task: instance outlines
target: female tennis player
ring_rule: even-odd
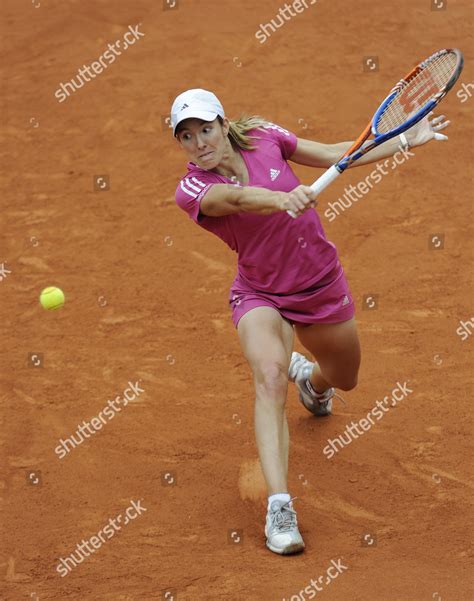
[[[291,554],[304,550],[304,543],[298,528],[296,513],[287,486],[289,436],[285,408],[289,379],[296,384],[302,404],[316,417],[330,414],[336,387],[347,392],[356,386],[360,360],[360,349],[354,314],[354,303],[334,244],[327,240],[317,213],[315,194],[310,187],[301,184],[287,161],[317,168],[327,168],[336,162],[353,143],[326,144],[299,138],[288,130],[256,116],[230,121],[225,115],[223,106],[212,92],[193,88],[180,94],[172,104],[171,121],[174,135],[189,160],[186,174],[180,181],[176,191],[176,202],[194,222],[220,238],[238,254],[238,270],[229,292],[229,302],[242,349],[252,371],[255,389],[255,431],[259,456],[269,495],[265,530],[267,547],[277,554]],[[442,116],[425,118],[400,137],[382,144],[357,161],[357,166],[388,158],[398,151],[423,144],[433,139],[448,139],[438,132],[450,123]],[[294,331],[314,361],[293,352]],[[286,212],[293,211],[295,219]]]

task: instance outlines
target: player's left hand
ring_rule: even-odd
[[[422,145],[432,140],[448,140],[448,136],[440,133],[439,132],[444,129],[450,124],[450,120],[446,120],[445,115],[433,117],[434,112],[431,112],[418,123],[407,131],[406,135],[409,145],[413,147]]]

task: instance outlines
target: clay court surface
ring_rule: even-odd
[[[456,93],[473,80],[472,5],[468,0],[450,0],[446,10],[431,10],[429,0],[374,2],[319,1],[295,16],[261,45],[254,34],[279,13],[280,1],[183,0],[167,11],[159,0],[3,1],[1,9],[3,59],[1,241],[1,395],[2,523],[0,565],[0,599],[10,601],[292,600],[313,598],[303,591],[337,561],[345,568],[315,596],[328,601],[471,601],[473,597],[471,538],[472,335],[456,333],[472,317],[472,147],[474,98]],[[360,383],[328,419],[314,420],[298,402],[294,385],[289,387],[290,484],[307,550],[301,556],[279,557],[264,548],[265,489],[259,472],[253,429],[253,383],[230,317],[228,291],[236,270],[236,256],[219,240],[194,224],[174,203],[174,191],[187,161],[173,140],[165,120],[174,97],[187,88],[204,87],[219,95],[231,119],[243,111],[262,115],[305,138],[331,143],[355,138],[391,86],[416,62],[439,48],[460,47],[467,58],[464,73],[441,107],[451,121],[449,143],[429,143],[392,171],[378,185],[331,222],[323,214],[328,205],[369,174],[373,166],[352,170],[320,196],[318,207],[328,238],[336,244],[354,296],[363,355]],[[54,92],[137,23],[144,34],[102,73],[60,103]],[[376,425],[328,459],[322,449],[368,412],[400,382],[413,390]],[[105,425],[61,459],[54,449],[131,384],[142,391]],[[56,565],[135,501],[144,510],[62,578]],[[64,289],[67,303],[60,311],[47,312],[38,305],[39,291],[50,284]],[[294,166],[303,183],[311,183],[321,171]],[[378,57],[378,69],[363,71],[363,57]],[[366,296],[376,299],[376,307],[362,307]]]

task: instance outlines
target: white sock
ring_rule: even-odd
[[[284,501],[286,503],[290,501],[291,497],[289,493],[275,493],[277,494],[270,495],[268,498],[268,503],[267,510],[269,510],[272,502],[276,500],[280,501]],[[291,502],[290,507],[293,506]]]

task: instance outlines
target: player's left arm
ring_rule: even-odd
[[[296,150],[289,160],[306,166],[324,168],[329,168],[338,161],[353,144],[353,141],[330,144],[325,144],[309,140],[298,138]],[[405,135],[410,148],[422,145],[433,139],[440,140],[448,140],[447,136],[438,132],[448,126],[450,122],[444,120],[446,116],[442,115],[430,120],[428,116],[407,131]],[[394,155],[398,151],[403,150],[402,140],[398,136],[371,150],[348,168],[372,163]]]

